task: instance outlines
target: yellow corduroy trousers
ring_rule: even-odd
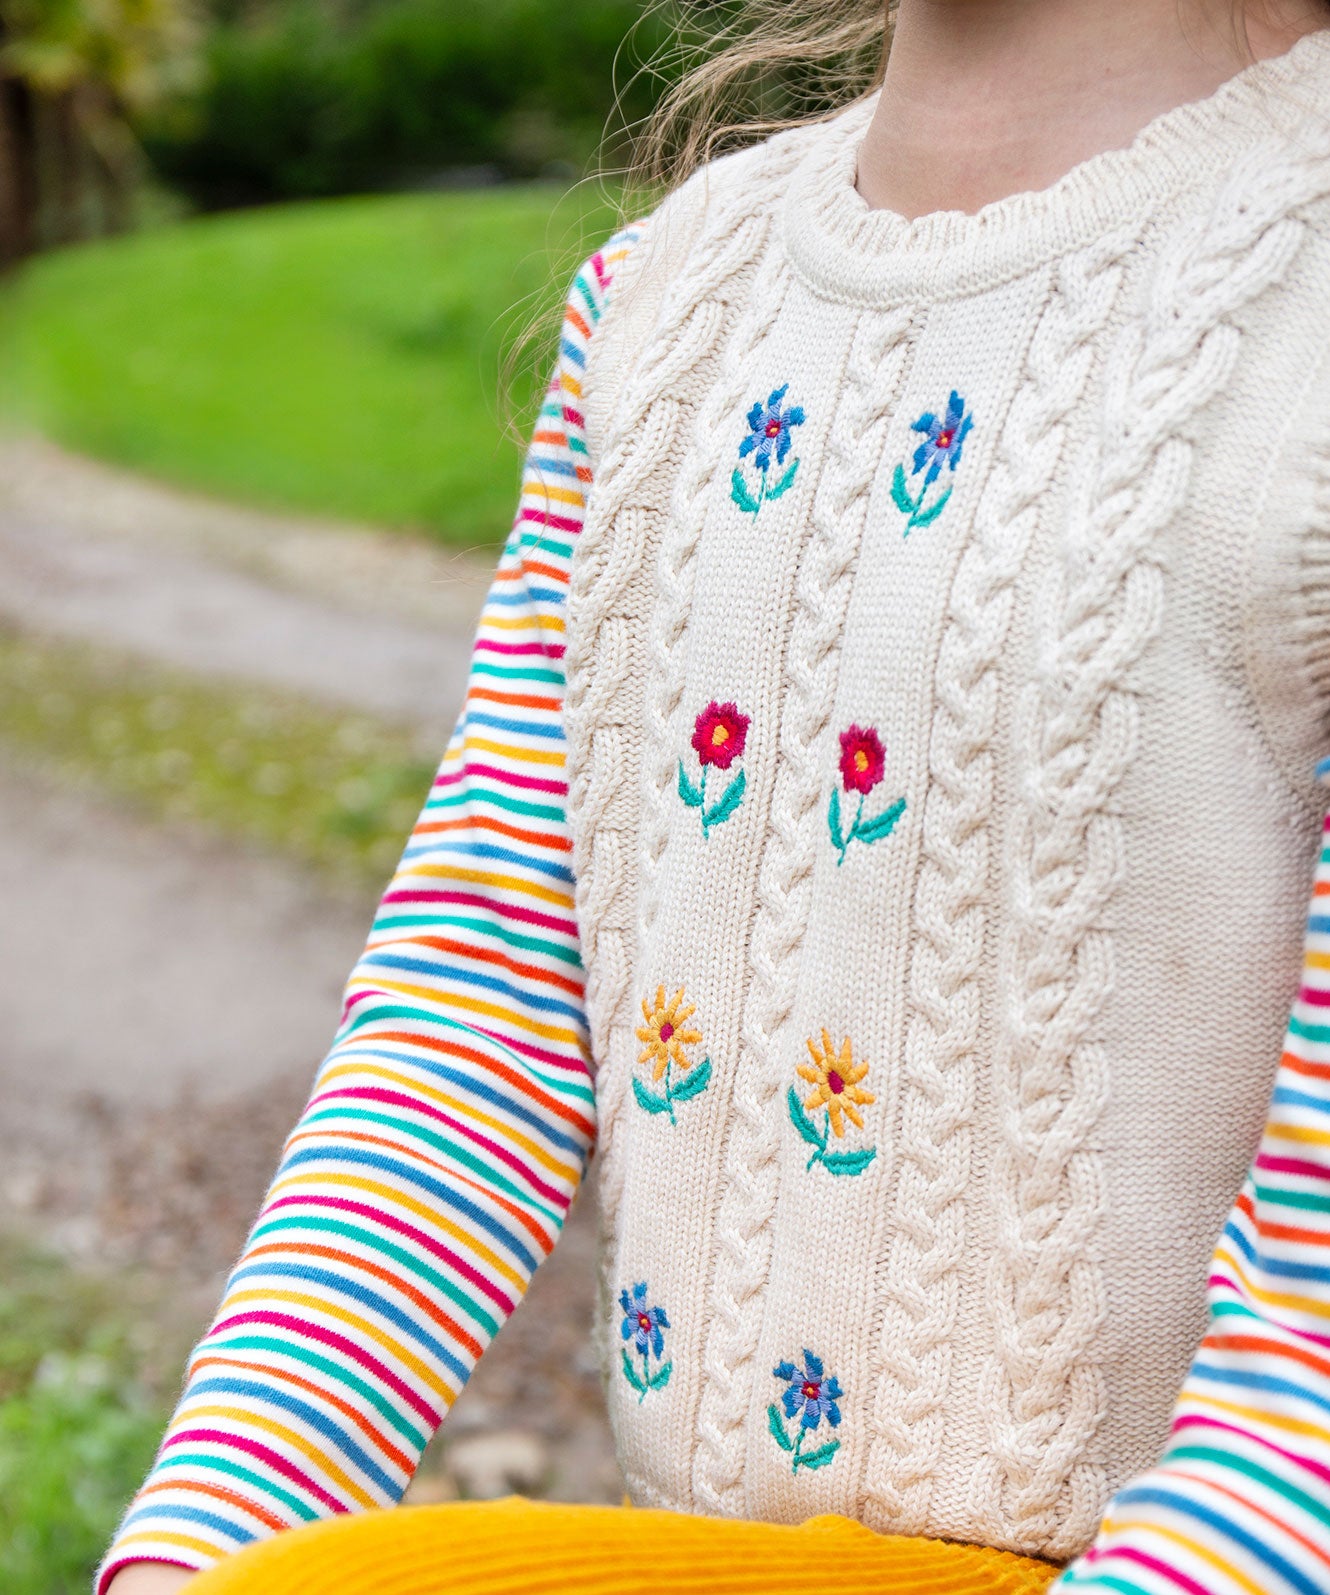
[[[1000,1551],[937,1541],[883,1536],[843,1517],[818,1517],[796,1526],[696,1517],[656,1510],[544,1503],[514,1498],[496,1502],[410,1507],[333,1520],[278,1535],[233,1556],[189,1584],[190,1595],[644,1595],[883,1595],[1040,1595],[1059,1572],[1049,1564]]]

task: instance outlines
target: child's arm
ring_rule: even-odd
[[[1330,826],[1327,819],[1307,924],[1302,988],[1290,1020],[1268,1121],[1255,1161],[1217,1246],[1210,1274],[1210,1324],[1175,1409],[1171,1441],[1159,1466],[1117,1493],[1094,1545],[1054,1587],[1062,1595],[1324,1595],[1330,1588]]]
[[[130,1507],[97,1580],[101,1592],[128,1563],[155,1561],[198,1570],[258,1538],[329,1515],[391,1505],[400,1498],[430,1437],[558,1236],[594,1137],[594,1109],[565,815],[562,646],[564,595],[588,480],[579,374],[615,267],[632,243],[625,233],[587,263],[574,282],[564,320],[560,357],[528,458],[521,505],[479,625],[465,709],[347,991],[342,1023],[210,1330],[191,1357],[186,1386],[152,1471]]]

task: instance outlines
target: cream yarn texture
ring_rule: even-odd
[[[1330,102],[1330,40],[1316,35],[1037,194],[912,222],[864,207],[852,183],[867,106],[714,164],[667,201],[622,269],[593,348],[585,395],[594,480],[571,585],[567,658],[570,815],[597,1078],[604,1233],[601,1321],[613,1418],[629,1489],[641,1504],[793,1522],[834,1510],[884,1530],[964,1539],[1062,1559],[1084,1549],[1113,1490],[1154,1462],[1203,1319],[1206,1260],[1257,1140],[1295,978],[1306,875],[1320,821],[1310,762],[1324,750],[1330,651],[1330,337],[1330,135],[1305,108]],[[641,1282],[669,1318],[669,1376],[642,1391],[620,1365],[619,1294]],[[791,1380],[823,1402],[813,1426],[790,1416]]]

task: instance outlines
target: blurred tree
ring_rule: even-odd
[[[142,167],[131,119],[187,86],[193,72],[195,31],[189,0],[0,0],[0,261],[17,259],[38,247],[125,227]]]

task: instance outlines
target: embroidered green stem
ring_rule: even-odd
[[[781,1449],[791,1457],[791,1471],[796,1474],[800,1468],[818,1469],[830,1463],[840,1447],[840,1440],[825,1443],[810,1453],[804,1451],[804,1443],[811,1431],[801,1421],[797,1421],[797,1430],[795,1438],[791,1440],[776,1404],[768,1406],[768,1423],[769,1431]]]
[[[768,486],[768,473],[766,468],[759,468],[757,495],[753,494],[746,482],[741,468],[737,468],[732,472],[731,499],[744,513],[756,516],[765,502],[776,500],[783,496],[793,484],[800,462],[797,458],[788,467],[773,486]]]
[[[876,1159],[876,1148],[870,1147],[853,1151],[829,1152],[829,1129],[820,1130],[808,1116],[795,1088],[791,1085],[787,1092],[787,1110],[792,1123],[800,1137],[815,1149],[806,1164],[805,1172],[809,1172],[819,1163],[830,1173],[837,1176],[858,1176]]]
[[[908,537],[911,530],[929,525],[938,518],[949,499],[953,490],[948,486],[931,504],[926,504],[928,489],[927,481],[921,488],[917,497],[912,497],[909,491],[904,466],[897,464],[892,483],[892,498],[896,506],[907,518],[903,536]]]
[[[843,866],[850,844],[857,840],[870,845],[890,836],[906,809],[906,798],[899,798],[881,814],[865,822],[863,817],[865,797],[860,797],[854,820],[848,832],[843,831],[842,822],[840,788],[833,787],[828,810],[828,824],[831,840],[838,853],[837,864]]]
[[[621,1366],[626,1381],[637,1394],[639,1405],[643,1403],[648,1393],[661,1390],[669,1383],[672,1372],[672,1361],[664,1363],[653,1375],[650,1370],[650,1351],[641,1353],[642,1371],[639,1376],[625,1348],[621,1353]]]
[[[716,802],[708,806],[706,796],[708,766],[703,763],[700,781],[695,785],[690,779],[681,759],[679,765],[678,788],[679,796],[686,806],[699,809],[704,839],[709,840],[710,830],[730,819],[739,805],[746,789],[746,773],[741,769],[729,782]]]
[[[683,1080],[676,1089],[673,1080],[673,1063],[667,1061],[663,1076],[664,1094],[659,1095],[651,1090],[634,1075],[633,1088],[638,1105],[651,1114],[668,1113],[671,1124],[677,1126],[678,1121],[675,1111],[675,1103],[690,1100],[702,1094],[710,1083],[712,1072],[712,1062],[708,1056],[683,1074]]]

